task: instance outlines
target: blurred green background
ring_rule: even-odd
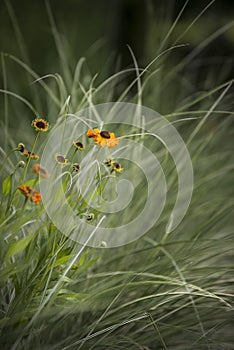
[[[0,38],[0,50],[9,53],[21,58],[27,63],[40,75],[57,72],[61,72],[61,64],[68,64],[71,74],[79,58],[85,56],[88,61],[88,66],[92,74],[96,73],[109,74],[132,65],[132,59],[127,44],[132,48],[140,65],[145,65],[159,53],[161,44],[172,24],[185,4],[185,0],[98,0],[53,0],[49,1],[9,0],[2,0],[0,4],[0,21],[1,25]],[[173,53],[173,58],[176,62],[190,52],[209,36],[233,19],[234,5],[232,1],[216,0],[188,31],[187,28],[201,11],[211,2],[198,0],[200,1],[188,1],[183,13],[164,48],[171,46],[186,29],[187,31],[178,42],[188,45]],[[226,79],[233,74],[234,27],[232,27],[214,40],[200,54],[196,64],[207,70],[211,64],[216,66],[217,75],[221,74],[220,70],[225,71],[221,77]],[[63,58],[67,62],[61,62],[58,58],[56,43],[52,34],[51,19],[48,13],[49,4],[62,42],[65,54]]]
[[[18,58],[40,76],[58,73],[64,80],[67,91],[65,98],[70,94],[76,66],[81,57],[85,57],[85,62],[82,68],[81,82],[88,90],[93,77],[96,73],[94,88],[110,76],[122,70],[134,67],[133,59],[129,47],[131,47],[140,68],[145,68],[155,57],[174,45],[183,45],[162,56],[146,73],[150,74],[158,70],[157,74],[152,74],[146,88],[143,103],[163,114],[174,112],[189,99],[204,91],[208,91],[232,78],[234,71],[233,57],[234,37],[233,15],[234,11],[234,2],[219,0],[214,1],[148,0],[48,0],[44,1],[14,0],[2,0],[0,4],[0,21],[1,25],[0,38],[1,63],[0,76],[0,88],[16,93],[32,102],[41,115],[47,116],[51,122],[60,109],[52,108],[53,101],[48,106],[48,100],[35,86],[33,77],[25,74],[25,70],[13,59],[2,53],[6,53]],[[9,129],[15,132],[14,128],[16,118],[20,125],[31,120],[33,116],[11,96],[7,104],[5,95],[0,93],[0,118],[4,123],[4,115],[8,114]],[[136,77],[136,73],[133,71],[121,76],[121,84],[116,83],[113,90],[110,86],[95,103],[108,102],[107,93],[112,89],[114,93],[108,98],[115,102],[121,93]],[[130,99],[136,92],[136,83],[130,92]],[[232,104],[231,100],[225,104],[228,109]],[[77,95],[77,101],[82,99],[83,94]],[[50,79],[46,79],[46,83],[52,84]],[[18,117],[24,114],[24,120]]]

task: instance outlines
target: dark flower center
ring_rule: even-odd
[[[45,129],[46,126],[44,122],[40,121],[39,120],[36,124],[37,127],[41,129]]]
[[[63,156],[59,155],[57,157],[58,162],[64,163],[65,162],[65,158]]]
[[[80,167],[79,164],[73,164],[73,168],[75,171],[79,171]]]
[[[83,148],[83,144],[80,142],[76,142],[76,146],[79,148]]]
[[[22,153],[23,153],[25,149],[24,145],[20,144],[18,147],[18,151]]]
[[[104,138],[109,139],[110,137],[110,133],[107,131],[101,131],[100,135]]]
[[[39,170],[40,173],[46,175],[47,173],[47,171],[43,168],[40,167]]]

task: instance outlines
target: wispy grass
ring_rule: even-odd
[[[153,148],[161,162],[168,186],[167,202],[159,221],[147,234],[137,241],[118,248],[104,249],[90,248],[70,240],[59,231],[47,215],[42,205],[26,202],[16,188],[24,170],[17,165],[24,158],[15,150],[19,142],[25,143],[28,150],[33,143],[33,136],[30,121],[39,115],[49,120],[52,127],[75,114],[85,107],[93,107],[96,103],[109,102],[120,90],[118,101],[130,101],[154,107],[159,105],[158,97],[168,92],[163,88],[170,85],[170,92],[177,93],[178,82],[173,84],[175,77],[179,78],[185,68],[213,38],[204,41],[177,66],[168,67],[167,56],[180,48],[168,47],[143,69],[139,68],[132,51],[136,79],[127,88],[121,83],[131,69],[120,72],[97,85],[95,79],[86,72],[84,58],[80,59],[72,77],[68,65],[61,74],[47,74],[41,78],[29,65],[12,55],[2,54],[2,64],[4,83],[0,91],[5,96],[3,113],[6,129],[1,123],[1,138],[4,142],[0,153],[2,186],[0,216],[0,272],[1,336],[0,341],[2,349],[174,349],[232,349],[234,341],[233,332],[233,250],[234,246],[233,233],[233,113],[230,101],[231,79],[205,91],[184,91],[182,80],[176,104],[161,105],[162,110],[168,110],[166,117],[179,131],[190,152],[194,171],[194,191],[190,207],[182,223],[170,235],[164,231],[176,198],[177,178],[172,159],[158,143]],[[5,62],[13,62],[33,84],[26,87],[38,92],[37,98],[25,98],[8,79],[9,74]],[[57,46],[63,66],[66,58],[48,1],[47,7]],[[139,211],[144,204],[144,189],[138,186],[132,211]],[[26,177],[27,185],[38,187],[38,183],[29,166]],[[47,139],[47,135],[40,135],[35,151],[41,153]],[[135,83],[138,88],[137,96],[129,97],[128,92]],[[165,38],[164,45],[177,23],[178,17]],[[146,136],[143,140],[148,148],[151,144],[151,139]],[[189,81],[190,77],[188,72],[183,78]],[[15,118],[14,122],[9,116],[13,111]],[[23,40],[16,26],[19,40]],[[158,72],[167,72],[164,78]],[[10,7],[12,20],[14,15]]]

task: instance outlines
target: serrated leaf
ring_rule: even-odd
[[[6,253],[6,259],[8,259],[14,255],[15,255],[23,251],[27,246],[29,244],[33,237],[33,235],[30,235],[17,241],[12,243],[9,248],[7,252]]]
[[[4,179],[2,187],[2,193],[4,196],[8,194],[10,191],[11,187],[11,183],[13,174],[10,175]]]

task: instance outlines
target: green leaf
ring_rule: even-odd
[[[26,237],[15,242],[11,244],[7,252],[6,253],[6,259],[8,259],[14,255],[15,255],[21,252],[25,249],[32,239],[33,237],[33,235],[30,235]]]
[[[56,260],[55,264],[54,262],[54,267],[56,267],[60,265],[61,265],[66,262],[73,256],[75,255],[66,255],[68,256],[64,256]]]
[[[2,189],[2,193],[4,196],[8,194],[10,191],[11,187],[11,183],[13,174],[9,175],[8,178],[7,176],[3,182]]]

